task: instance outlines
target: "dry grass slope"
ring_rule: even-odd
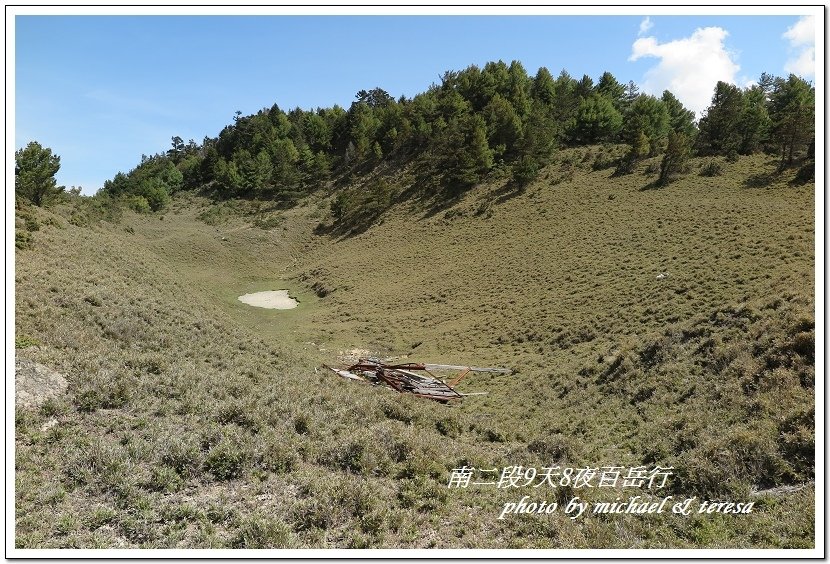
[[[499,181],[480,186],[435,213],[414,203],[395,206],[361,234],[350,237],[314,235],[329,202],[321,195],[290,211],[275,211],[258,204],[219,205],[183,195],[164,216],[126,213],[118,223],[79,220],[72,207],[26,211],[19,221],[22,243],[16,257],[16,356],[44,364],[67,376],[69,393],[38,408],[16,410],[16,543],[17,547],[808,547],[814,543],[814,184],[792,185],[762,156],[743,158],[712,177],[697,174],[708,161],[694,160],[691,172],[662,190],[643,190],[655,178],[642,172],[613,179],[600,147],[565,152],[525,192],[509,193]],[[530,492],[489,488],[447,489],[449,471],[464,464],[488,469],[515,464],[539,467],[552,463],[574,465],[675,465],[667,495],[757,501],[755,513],[745,516],[587,516],[574,523],[562,514],[497,519],[503,504]],[[450,408],[342,381],[313,369],[352,347],[426,361],[510,366],[515,374],[471,376],[461,389],[491,393]],[[301,306],[289,311],[256,310],[235,300],[248,291],[289,288]],[[779,495],[754,492],[804,483],[807,487]],[[608,501],[609,492],[580,490],[583,499]],[[551,500],[569,493],[552,491],[540,497]]]

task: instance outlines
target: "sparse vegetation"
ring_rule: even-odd
[[[36,407],[15,411],[15,544],[19,547],[263,548],[294,547],[694,548],[713,547],[801,548],[815,545],[815,260],[813,87],[801,79],[762,76],[759,85],[744,89],[720,82],[700,125],[670,92],[650,97],[604,73],[598,82],[499,62],[442,75],[441,85],[397,100],[380,88],[359,91],[351,107],[284,111],[276,105],[235,121],[201,145],[174,137],[168,151],[147,157],[128,173],[119,173],[93,198],[61,193],[53,178],[59,159],[35,143],[17,153],[15,222],[15,353],[65,374],[69,391]],[[737,517],[589,515],[575,522],[562,513],[498,520],[503,504],[517,501],[516,488],[446,487],[453,468],[543,467],[553,463],[582,467],[658,465],[675,469],[665,495],[758,502],[757,512]],[[352,383],[315,369],[350,351],[424,361],[509,366],[514,375],[480,373],[463,380],[460,390],[488,392],[451,407]],[[278,284],[298,297],[299,308],[282,311],[249,308],[236,298]],[[564,486],[539,494],[561,503],[578,494],[593,502],[607,492]]]
[[[561,161],[543,168],[532,189],[498,200],[508,177],[467,191],[446,212],[414,220],[407,204],[390,208],[358,239],[312,233],[314,205],[281,211],[282,230],[261,230],[251,223],[265,208],[174,196],[165,221],[124,210],[119,223],[92,221],[109,208],[101,204],[68,202],[31,216],[39,223],[36,242],[16,266],[16,353],[59,370],[70,380],[68,394],[16,417],[17,475],[16,508],[17,546],[249,547],[318,546],[554,547],[701,546],[804,547],[813,544],[815,335],[812,184],[791,184],[797,170],[780,171],[775,157],[742,157],[716,177],[678,176],[666,191],[642,192],[642,175],[609,178],[610,170],[593,166],[600,154],[615,155],[622,146],[561,152]],[[746,501],[752,492],[792,486],[794,492],[767,499],[754,514],[735,519],[602,519],[592,516],[577,524],[560,515],[507,522],[497,520],[500,509],[517,492],[484,487],[447,489],[449,472],[464,464],[488,469],[514,464],[540,467],[551,462],[576,466],[659,464],[677,468],[666,494]],[[490,392],[454,408],[365,388],[313,370],[322,362],[336,363],[333,352],[359,346],[390,355],[411,354],[416,342],[418,360],[509,365],[515,376],[481,374],[463,381],[460,389]],[[247,309],[235,299],[256,284],[271,285],[280,267],[305,306],[285,312]],[[748,188],[743,180],[759,172],[770,175],[764,188]],[[221,208],[222,222],[208,226],[206,220],[215,210]],[[445,527],[442,522],[479,523],[473,527]],[[695,170],[710,161],[692,158]],[[550,492],[550,500],[575,493]]]

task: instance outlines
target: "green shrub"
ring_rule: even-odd
[[[573,461],[576,454],[576,448],[574,442],[569,437],[559,434],[555,434],[547,438],[534,440],[527,444],[528,451],[537,455],[547,462],[552,462]]]
[[[98,409],[110,409],[121,408],[127,405],[133,392],[131,383],[124,374],[114,374],[108,371],[102,371],[98,373],[90,375],[87,380],[81,383],[76,390],[74,402],[78,410],[82,412],[92,412]]]
[[[436,428],[441,434],[452,438],[456,438],[461,435],[462,431],[461,425],[456,418],[448,417],[447,418],[443,418],[436,421]]]
[[[103,507],[103,506],[95,509],[88,517],[85,524],[89,530],[94,530],[102,526],[112,523],[116,518],[116,512],[109,507]]]
[[[156,184],[145,189],[142,194],[149,205],[152,211],[159,211],[163,209],[168,205],[170,198],[168,191],[162,185]]]
[[[226,436],[210,449],[205,459],[205,469],[214,476],[215,480],[224,481],[239,478],[243,473],[249,458],[248,454],[239,440],[234,437],[230,437]]]
[[[720,176],[723,172],[724,168],[723,164],[719,161],[715,159],[709,159],[701,166],[700,173],[699,171],[700,176],[709,177]]]
[[[65,467],[64,474],[67,484],[71,486],[89,486],[98,491],[106,491],[117,492],[128,486],[132,468],[129,458],[122,448],[96,441],[88,445],[84,445],[76,450]]]
[[[605,152],[601,152],[597,154],[597,155],[592,165],[592,169],[596,171],[608,169],[613,167],[617,165],[619,159],[616,159],[612,156]]]
[[[507,441],[507,438],[503,431],[495,427],[486,427],[482,432],[485,439],[489,442],[493,442],[502,443]]]
[[[299,434],[306,434],[309,432],[311,424],[311,418],[305,413],[301,413],[294,417],[294,427],[295,431]]]
[[[38,346],[42,343],[40,341],[34,338],[27,335],[20,335],[15,337],[15,349],[24,349],[33,346]]]
[[[438,510],[445,505],[447,497],[447,488],[434,481],[422,476],[418,476],[413,479],[403,480],[400,483],[397,496],[398,501],[402,507],[415,509],[421,512],[426,512]]]
[[[331,465],[335,467],[355,473],[359,473],[368,469],[368,449],[366,444],[361,441],[349,441],[336,447],[330,451],[328,457]]]
[[[331,214],[336,221],[339,221],[348,216],[351,215],[356,207],[356,198],[353,190],[345,190],[338,193],[332,201],[331,204]]]
[[[253,222],[253,226],[261,229],[266,230],[272,229],[281,225],[283,221],[282,217],[278,215],[274,215],[260,214],[255,218]]]
[[[798,479],[806,481],[815,477],[815,417],[814,410],[812,410],[794,414],[783,421],[779,426],[779,433],[778,437],[779,447],[782,453],[798,475]]]
[[[204,209],[198,214],[197,218],[208,225],[215,226],[227,222],[233,214],[234,206],[231,202],[218,205],[214,205]]]
[[[245,519],[240,525],[236,534],[231,540],[229,544],[231,548],[256,549],[276,549],[289,547],[291,538],[291,532],[287,525],[281,521],[261,516],[255,514]]]
[[[238,403],[225,403],[220,407],[216,417],[217,422],[224,424],[233,423],[241,427],[249,429],[255,432],[260,428],[260,422],[253,414],[253,410],[251,406],[245,406]]]
[[[409,424],[419,420],[419,414],[413,411],[413,406],[408,402],[404,405],[405,400],[403,396],[399,396],[394,399],[388,398],[382,403],[382,411],[387,418],[403,422]]]
[[[151,207],[148,201],[144,196],[138,195],[134,195],[126,198],[125,202],[128,208],[138,213],[151,213]]]
[[[94,388],[87,388],[75,394],[75,404],[78,410],[78,411],[87,413],[96,411],[98,409],[102,407],[102,401],[98,390]]]
[[[278,474],[282,474],[290,472],[296,467],[299,461],[298,456],[294,449],[289,445],[285,445],[281,438],[276,436],[266,436],[255,453],[254,465],[264,470]]]
[[[40,230],[40,224],[36,217],[29,215],[24,216],[25,225],[25,229],[30,232],[34,232]]]
[[[299,532],[320,529],[324,530],[328,529],[334,524],[335,516],[331,502],[327,499],[321,499],[319,495],[314,497],[306,499],[292,507],[290,514],[290,518],[295,530]]]
[[[512,170],[512,178],[519,186],[524,187],[526,186],[536,179],[539,173],[539,165],[534,158],[528,155],[523,155],[518,162],[513,165]]]
[[[199,447],[194,440],[188,437],[180,437],[176,438],[171,438],[169,442],[161,447],[162,453],[160,459],[163,465],[173,470],[179,475],[186,479],[194,477],[200,473],[204,463],[202,459],[202,454]]]
[[[651,162],[645,167],[644,171],[644,175],[648,176],[656,174],[660,172],[660,165],[655,162]]]
[[[171,492],[175,492],[182,488],[183,482],[181,476],[172,468],[165,466],[153,466],[150,471],[150,478],[147,485],[149,489],[156,491]]]
[[[33,239],[30,233],[26,231],[16,230],[15,233],[15,246],[17,249],[24,250],[30,247],[32,243]]]

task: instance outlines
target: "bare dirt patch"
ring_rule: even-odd
[[[238,300],[248,305],[255,307],[274,309],[292,309],[297,307],[298,301],[288,295],[288,290],[277,290],[275,291],[266,291],[247,294],[240,296]]]

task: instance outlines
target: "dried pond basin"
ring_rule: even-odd
[[[288,295],[288,290],[276,290],[274,291],[265,291],[247,294],[239,296],[238,300],[250,306],[271,309],[292,309],[297,307],[298,301]]]

